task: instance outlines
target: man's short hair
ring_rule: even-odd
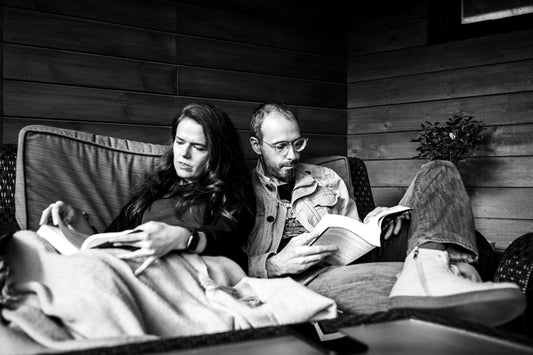
[[[271,113],[275,112],[285,117],[286,119],[291,120],[298,122],[298,119],[295,112],[291,110],[288,106],[280,103],[266,103],[260,105],[254,110],[250,124],[251,132],[252,136],[258,138],[256,139],[262,140],[262,136],[261,127],[264,121],[265,117]]]

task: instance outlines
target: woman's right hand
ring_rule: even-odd
[[[53,225],[59,225],[61,223],[72,229],[88,234],[93,234],[94,232],[93,228],[92,228],[81,210],[70,205],[62,201],[56,201],[43,210],[39,224],[41,225],[49,223],[51,221]]]

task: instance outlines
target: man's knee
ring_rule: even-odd
[[[461,179],[461,177],[456,165],[449,161],[443,160],[434,160],[426,163],[421,166],[420,172],[425,175],[429,175],[434,177],[441,176],[448,176],[456,178]]]

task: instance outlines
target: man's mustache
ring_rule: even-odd
[[[296,167],[298,165],[299,161],[293,161],[289,163],[285,163],[281,164],[281,167]]]

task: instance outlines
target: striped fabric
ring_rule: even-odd
[[[16,218],[21,228],[35,230],[37,229],[42,210],[54,201],[61,200],[76,206],[89,213],[89,222],[100,231],[103,231],[127,201],[132,188],[145,172],[154,168],[166,146],[140,142],[77,131],[37,125],[23,127],[19,134],[15,194]]]

